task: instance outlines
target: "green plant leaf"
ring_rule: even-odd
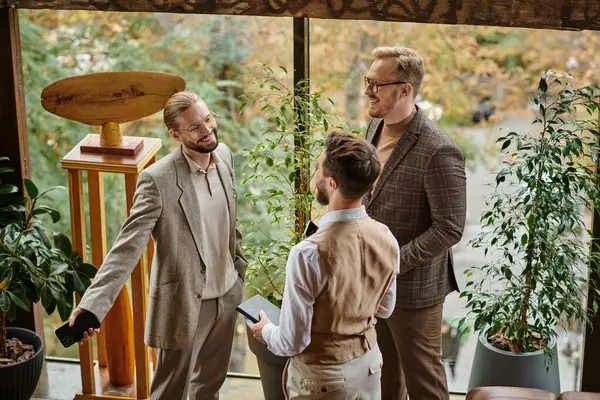
[[[79,275],[76,272],[72,274],[73,280],[74,285],[76,290],[80,296],[83,296],[85,292],[86,288],[81,279]]]
[[[85,274],[82,272],[78,271],[77,273],[86,291],[91,284],[91,281],[89,277]]]
[[[94,265],[87,263],[83,263],[78,266],[78,270],[82,272],[89,278],[94,278],[98,270]]]
[[[64,322],[69,318],[73,308],[73,298],[72,294],[68,295],[61,294],[61,300],[56,302],[56,303],[60,318]]]
[[[63,274],[64,272],[68,270],[68,264],[64,263],[57,263],[59,264],[54,264],[51,266],[50,275],[50,276],[54,276]]]
[[[40,240],[47,248],[51,248],[53,246],[52,245],[43,229],[38,225],[33,225],[33,229],[36,231],[37,235]]]
[[[16,318],[16,311],[17,309],[14,303],[10,303],[9,306],[8,310],[6,313],[6,319],[9,321],[14,321]]]
[[[56,307],[56,302],[52,299],[48,307],[44,307],[44,308],[48,315],[50,315],[55,311]]]
[[[39,192],[37,186],[30,179],[26,178],[24,178],[24,183],[27,193],[27,195],[31,198],[35,198],[38,196]]]
[[[528,241],[528,237],[527,234],[523,234],[521,237],[521,245],[525,246],[526,245]]]
[[[69,256],[72,252],[72,249],[71,242],[67,236],[60,232],[54,232],[53,236],[54,242],[55,247],[62,251],[65,255]]]
[[[64,292],[63,285],[58,282],[54,280],[49,280],[48,282],[48,286],[51,294],[54,299],[57,303],[60,303],[61,299],[61,295],[62,296]]]
[[[44,308],[48,308],[53,300],[53,296],[48,286],[46,284],[42,286],[41,291],[40,290],[41,296],[42,304]]]
[[[543,78],[541,78],[539,84],[539,90],[541,90],[543,92],[547,92],[548,88],[548,85],[545,79]]]
[[[17,186],[9,184],[0,184],[0,195],[3,195],[17,193],[19,190]]]
[[[9,309],[10,305],[10,300],[8,294],[5,292],[0,292],[0,310],[5,313],[7,313]]]
[[[30,303],[26,296],[22,293],[18,292],[9,292],[8,294],[12,302],[17,306],[27,311],[30,311]]]
[[[56,210],[52,208],[47,206],[42,205],[37,207],[36,208],[32,213],[33,215],[37,215],[48,214],[50,215],[53,223],[57,223],[61,218],[61,217],[60,213]]]

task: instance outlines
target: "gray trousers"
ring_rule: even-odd
[[[202,301],[199,317],[193,342],[191,346],[182,350],[157,349],[157,363],[151,386],[151,400],[187,400],[189,395],[189,400],[217,400],[219,396],[219,391],[226,377],[232,347],[236,316],[235,307],[240,304],[243,293],[243,284],[239,278],[232,288],[222,297]]]
[[[299,362],[293,357],[289,360],[284,373],[284,390],[287,399],[342,400],[381,400],[381,370],[383,363],[382,354],[377,346],[360,357],[346,363],[335,365],[309,365]]]

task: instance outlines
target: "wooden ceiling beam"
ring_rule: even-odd
[[[0,8],[12,7],[28,9],[79,10],[180,13],[299,17],[334,19],[366,20],[499,26],[571,30],[600,30],[600,0],[0,0]]]

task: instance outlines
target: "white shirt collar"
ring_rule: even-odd
[[[360,206],[362,207],[357,208],[338,210],[328,212],[321,217],[319,221],[319,229],[324,228],[328,223],[335,222],[355,220],[366,218],[367,214],[364,206]]]

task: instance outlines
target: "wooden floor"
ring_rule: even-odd
[[[44,365],[41,378],[32,400],[73,400],[74,396],[81,390],[81,382],[79,365],[75,363],[48,361]],[[220,392],[220,400],[264,400],[259,379],[231,378],[227,378]],[[130,396],[134,394],[134,384],[130,387],[114,387],[110,385],[105,368],[101,374],[96,367],[96,383],[98,393],[116,396]],[[451,396],[452,400],[464,399],[464,396]]]
[[[81,390],[81,382],[79,364],[73,363],[50,361],[45,362],[40,381],[34,394],[32,400],[73,400],[74,396]],[[263,400],[262,390],[258,379],[228,378],[220,391],[220,400]],[[129,396],[134,397],[135,393],[135,384],[123,387],[115,387],[111,385],[108,379],[108,375],[105,368],[100,369],[96,367],[96,387],[97,393],[102,393],[106,395],[119,396]]]

